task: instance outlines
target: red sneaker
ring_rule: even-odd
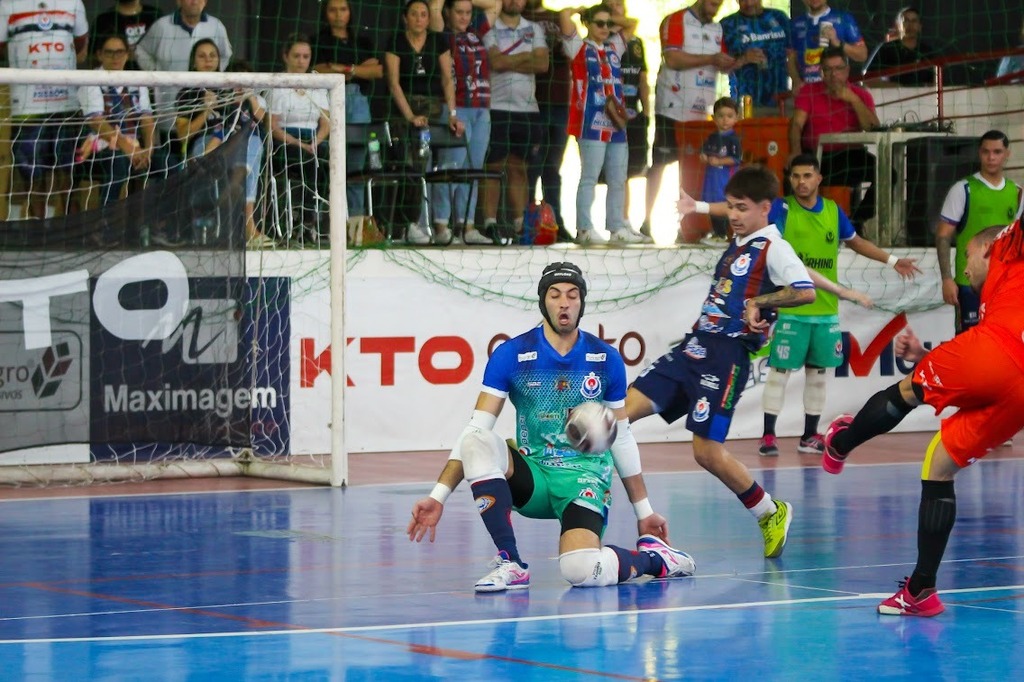
[[[945,609],[935,588],[927,588],[921,591],[916,597],[912,596],[907,588],[907,581],[902,581],[900,585],[900,589],[891,597],[880,603],[877,608],[879,614],[886,615],[932,617],[942,613]]]
[[[759,454],[764,457],[775,457],[779,456],[779,452],[776,435],[763,435],[759,443]]]
[[[827,473],[834,474],[840,474],[845,464],[846,455],[840,455],[831,445],[832,439],[840,432],[848,429],[854,418],[851,414],[841,414],[833,420],[825,432],[823,437],[824,445],[824,453],[822,457],[822,467]]]

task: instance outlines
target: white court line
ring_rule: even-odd
[[[600,617],[635,617],[646,614],[663,614],[828,603],[865,600],[881,600],[892,595],[888,592],[770,601],[745,602],[658,608],[626,611],[611,611],[490,619],[362,626],[342,628],[319,628],[245,632],[205,633],[69,638],[49,638],[14,640],[0,640],[0,645],[17,645],[62,643],[121,642],[136,642],[265,636],[324,634],[342,635],[418,629],[441,628],[509,623],[553,621]],[[961,594],[1024,590],[1024,585],[1002,586],[943,590],[941,594]]]
[[[24,616],[0,617],[0,622],[41,621],[71,618],[131,614],[158,613],[180,611],[248,608],[258,606],[307,604],[330,602],[343,600],[351,602],[361,599],[377,600],[380,594],[354,598],[350,596],[286,600],[275,600],[189,605],[173,607],[94,611]],[[755,584],[787,587],[793,589],[831,593],[849,597],[847,592],[822,587],[781,582],[773,578],[802,573],[891,568],[912,565],[906,562],[874,564],[794,569],[772,572],[768,579],[757,579],[770,573],[762,571],[739,573],[700,574],[689,577],[693,580],[726,579]],[[1024,555],[1006,555],[1008,556],[980,557],[944,560],[943,564],[987,562],[1024,559]],[[406,597],[421,597],[433,595],[459,595],[461,590],[408,593],[389,593],[390,598],[399,599]],[[963,588],[970,591],[985,589],[1014,589],[1011,587]],[[942,593],[954,593],[961,590],[942,590]]]

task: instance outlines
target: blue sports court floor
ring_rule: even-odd
[[[1024,654],[1024,496],[1024,461],[1010,455],[976,465],[958,479],[958,521],[939,580],[947,612],[933,619],[881,617],[873,609],[913,567],[919,484],[918,464],[851,464],[840,478],[827,476],[811,461],[754,472],[767,489],[796,507],[789,543],[780,560],[763,560],[758,526],[725,487],[704,472],[649,474],[648,483],[655,506],[669,518],[672,542],[695,555],[697,577],[586,590],[568,588],[557,573],[557,523],[516,519],[521,551],[532,567],[530,590],[477,596],[472,588],[494,550],[463,485],[449,502],[435,544],[412,545],[404,535],[411,503],[429,489],[427,483],[186,494],[60,497],[0,501],[0,676],[5,680],[529,680],[879,679],[1016,680]],[[621,493],[605,539],[629,547],[635,540],[635,523]]]

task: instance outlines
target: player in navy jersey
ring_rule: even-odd
[[[767,333],[776,308],[797,306],[813,302],[816,296],[812,278],[793,249],[767,219],[773,200],[779,193],[779,182],[772,172],[758,165],[739,169],[725,187],[729,222],[735,236],[717,263],[709,291],[692,331],[676,346],[652,364],[636,380],[627,393],[626,410],[631,422],[658,413],[669,424],[687,415],[686,427],[693,433],[693,451],[696,462],[723,482],[758,520],[764,539],[764,556],[771,558],[782,554],[792,517],[792,505],[773,498],[755,481],[746,467],[723,447],[735,408],[749,376],[750,353],[761,348],[767,341]]]
[[[415,503],[407,534],[417,542],[428,536],[433,542],[447,496],[464,478],[469,481],[478,510],[499,552],[492,571],[475,584],[476,592],[492,592],[529,587],[529,568],[519,555],[511,520],[512,509],[529,518],[560,519],[559,564],[561,575],[574,587],[608,586],[640,576],[671,577],[692,575],[696,569],[692,557],[667,545],[667,520],[651,508],[642,474],[639,450],[625,414],[626,374],[622,356],[610,345],[577,327],[584,311],[587,286],[579,267],[564,261],[545,267],[537,289],[543,324],[499,346],[488,360],[472,419],[460,437],[431,494]],[[586,401],[600,401],[613,410],[618,421],[616,437],[608,452],[584,455],[570,447],[562,428],[571,409]],[[618,472],[638,518],[639,537],[635,551],[601,543],[610,504],[613,465]],[[506,398],[516,407],[516,446],[505,442],[493,429]]]
[[[763,8],[763,0],[739,0],[739,11],[722,19],[723,40],[728,53],[737,59],[735,69],[729,73],[730,95],[739,102],[743,96],[751,95],[755,107],[766,108],[762,113],[778,115],[778,95],[789,90],[786,62],[790,39],[790,19],[781,10]]]

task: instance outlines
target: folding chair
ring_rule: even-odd
[[[440,165],[439,151],[462,148],[466,151],[467,163],[469,156],[468,140],[465,136],[457,137],[446,124],[431,124],[430,129],[433,158],[432,167],[424,175],[425,188],[435,184],[450,184],[450,202],[454,204],[455,184],[470,184],[470,191],[467,195],[466,214],[467,221],[472,222],[473,216],[468,215],[472,200],[473,190],[478,188],[480,183],[489,180],[497,180],[503,192],[505,175],[500,171],[493,171],[482,168],[446,168]],[[454,235],[453,228],[449,233]]]
[[[350,149],[358,148],[367,150],[371,134],[375,134],[381,145],[382,169],[370,169],[368,157],[365,169],[349,169],[346,175],[347,183],[366,184],[366,204],[368,216],[375,218],[374,187],[379,185],[395,187],[395,199],[390,202],[390,209],[386,220],[383,224],[390,239],[405,239],[408,226],[404,219],[399,230],[395,230],[395,218],[399,189],[411,183],[419,185],[421,210],[424,215],[428,215],[427,187],[422,170],[408,164],[395,149],[395,142],[392,136],[390,126],[386,121],[373,123],[346,123],[346,147]]]

